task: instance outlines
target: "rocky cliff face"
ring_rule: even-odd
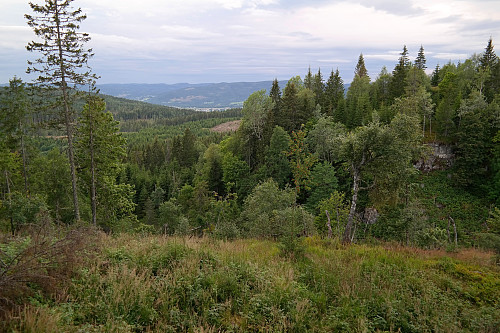
[[[450,168],[453,164],[454,159],[453,146],[439,143],[430,143],[426,145],[429,147],[429,152],[426,157],[418,161],[414,166],[423,172],[428,172],[436,170],[442,170]]]

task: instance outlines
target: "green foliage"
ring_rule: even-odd
[[[280,225],[276,224],[273,219],[277,213],[295,205],[296,196],[295,191],[288,188],[280,190],[277,183],[272,180],[268,180],[254,187],[252,192],[245,201],[241,215],[242,220],[245,233],[249,236],[254,237],[278,237],[282,235],[284,231],[280,227]]]
[[[397,64],[394,69],[392,73],[392,78],[390,82],[390,90],[392,98],[397,98],[402,96],[405,92],[406,84],[406,80],[407,74],[411,66],[411,63],[409,59],[407,46],[405,44],[401,53],[400,52],[400,57]]]
[[[287,154],[290,160],[290,168],[292,172],[294,185],[297,193],[300,193],[300,189],[310,190],[311,180],[311,169],[316,161],[316,157],[308,151],[305,141],[305,133],[302,129],[298,131],[293,131],[292,133],[290,146]]]
[[[364,57],[363,59],[363,54],[361,53],[358,59],[357,66],[356,64],[355,71],[355,76],[364,77],[368,77],[368,72],[365,66]]]
[[[316,215],[315,222],[316,229],[323,235],[328,235],[328,226],[327,228],[328,219],[326,214],[326,210],[330,216],[330,222],[332,230],[332,235],[335,235],[340,238],[343,231],[346,225],[349,212],[349,207],[344,193],[334,190],[329,197],[322,200],[317,206],[318,214]]]
[[[291,171],[288,159],[286,154],[289,150],[291,139],[287,132],[283,128],[276,126],[273,131],[269,145],[266,150],[265,157],[265,164],[267,168],[268,176],[272,177],[278,184],[280,188],[284,188],[285,184],[287,184],[290,178]]]
[[[10,221],[10,229],[13,234],[18,231],[23,227],[31,225],[33,226],[40,225],[47,222],[47,218],[48,213],[46,205],[43,199],[38,196],[27,197],[23,194],[18,192],[13,192],[0,206],[0,216],[1,216]]]
[[[479,188],[487,178],[489,171],[489,167],[488,162],[491,158],[492,142],[491,137],[498,129],[498,118],[487,104],[482,95],[473,92],[467,100],[462,100],[458,113],[460,121],[455,136],[457,141],[455,153],[456,157],[454,165],[454,180],[461,186],[468,188],[474,187]]]
[[[102,99],[90,98],[88,103],[84,107],[79,122],[75,137],[76,160],[79,166],[79,176],[85,185],[85,189],[90,192],[93,215],[93,222],[96,223],[99,215],[99,224],[109,226],[118,219],[131,217],[135,208],[132,198],[134,194],[132,186],[128,184],[116,184],[116,179],[122,168],[122,160],[126,155],[125,149],[126,141],[118,130],[118,125],[110,112],[106,112],[106,105]]]
[[[73,331],[83,328],[87,331],[116,331],[127,332],[148,330],[167,332],[213,330],[221,331],[364,332],[398,331],[405,332],[451,331],[494,332],[499,323],[498,308],[500,277],[497,269],[478,251],[449,254],[442,252],[416,252],[402,247],[353,245],[345,248],[313,237],[298,240],[293,253],[302,253],[302,257],[286,257],[293,260],[284,260],[279,249],[286,246],[267,241],[241,240],[231,242],[208,239],[197,240],[157,237],[135,237],[124,235],[113,239],[103,236],[103,241],[107,246],[98,257],[73,280],[68,290],[68,301],[31,305],[38,309],[49,308],[50,312],[40,310],[13,320],[10,325],[28,328],[31,320],[38,323],[37,331],[50,330]],[[479,263],[467,256],[483,257]],[[56,323],[48,318],[59,318]],[[286,214],[295,214],[291,208]]]
[[[442,139],[449,139],[449,136],[455,128],[455,124],[454,120],[456,115],[456,112],[460,104],[460,100],[461,96],[458,87],[456,73],[448,72],[438,86],[441,99],[436,110],[436,120],[439,133]]]
[[[247,163],[239,158],[228,152],[224,154],[222,163],[223,179],[226,189],[227,193],[235,192],[240,198],[244,198],[250,193],[251,189],[251,184],[249,178],[250,172],[250,168]]]
[[[331,164],[325,161],[325,162],[316,164],[312,169],[311,174],[311,188],[309,191],[309,196],[307,200],[306,205],[308,211],[313,212],[317,212],[318,205],[322,200],[326,199],[337,189],[338,185],[338,180],[335,173],[335,170]]]
[[[330,116],[333,116],[336,121],[341,122],[345,120],[343,116],[342,111],[340,105],[344,98],[344,84],[342,79],[340,76],[338,68],[334,73],[333,69],[328,80],[325,87],[324,100],[322,107],[322,112]]]
[[[372,110],[371,106],[369,92],[370,94],[370,78],[367,76],[360,76],[356,75],[353,80],[347,92],[346,99],[346,115],[344,124],[350,129],[360,126],[367,123],[371,120],[371,114]]]

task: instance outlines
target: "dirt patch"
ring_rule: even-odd
[[[232,132],[236,131],[239,127],[241,122],[241,120],[234,120],[236,121],[232,121],[220,124],[212,128],[211,127],[211,131],[222,133],[228,132]]]

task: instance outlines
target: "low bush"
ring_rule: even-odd
[[[77,228],[71,229],[63,227],[55,227],[50,225],[21,229],[16,236],[3,235],[0,239],[0,316],[4,318],[22,309],[24,304],[33,296],[40,295],[55,298],[64,296],[64,287],[68,284],[78,268],[82,266],[92,251],[96,234],[95,229],[85,228]]]

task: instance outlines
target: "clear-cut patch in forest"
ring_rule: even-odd
[[[222,133],[229,132],[234,132],[239,128],[241,120],[236,120],[234,121],[226,122],[218,125],[210,129],[212,130],[210,131]]]

